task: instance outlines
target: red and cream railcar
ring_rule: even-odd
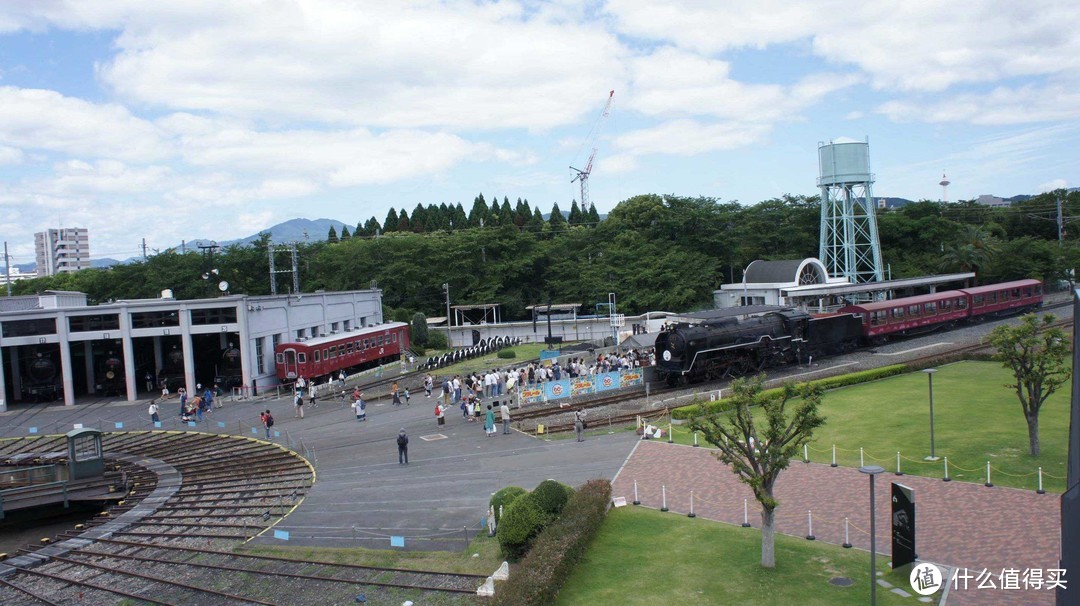
[[[970,297],[971,317],[977,319],[988,316],[1008,315],[1034,309],[1042,305],[1043,297],[1043,285],[1039,280],[1027,279],[1010,282],[960,289]]]
[[[291,382],[301,376],[311,379],[334,374],[343,369],[364,368],[399,360],[401,355],[409,348],[409,324],[400,322],[393,322],[296,342],[278,344],[275,349],[275,362],[278,379],[284,382]]]
[[[916,296],[849,306],[841,308],[837,313],[851,313],[862,317],[864,338],[873,339],[895,335],[911,334],[932,329],[942,324],[952,323],[969,318],[969,296],[960,289]]]

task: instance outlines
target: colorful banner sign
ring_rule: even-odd
[[[570,396],[576,396],[593,393],[596,391],[596,377],[588,376],[584,377],[579,377],[569,380],[570,386]]]
[[[623,387],[638,386],[643,384],[643,373],[639,370],[633,370],[631,371],[623,371],[621,378],[621,386]]]
[[[559,381],[550,381],[543,384],[543,390],[547,400],[552,400],[565,398],[570,395],[569,388],[569,380],[561,380]]]
[[[621,380],[618,372],[610,372],[608,373],[603,373],[596,376],[596,390],[599,392],[619,388],[621,385]]]
[[[531,386],[521,390],[521,402],[524,404],[540,403],[544,401],[544,389],[535,386]]]

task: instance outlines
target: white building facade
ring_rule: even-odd
[[[196,385],[209,386],[221,380],[224,390],[234,386],[252,394],[278,384],[274,362],[274,349],[277,344],[383,323],[381,289],[254,297],[238,295],[217,298],[177,301],[166,291],[161,299],[132,300],[89,306],[83,293],[51,292],[37,296],[0,298],[0,392],[4,401],[50,401],[62,397],[66,405],[74,405],[76,397],[116,397],[132,401],[157,394],[164,372],[176,371],[176,382],[193,393]]]

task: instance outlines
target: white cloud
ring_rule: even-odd
[[[1039,193],[1043,193],[1061,189],[1067,189],[1067,181],[1064,179],[1053,179],[1055,180],[1038,185],[1036,189]]]
[[[0,143],[10,147],[51,151],[79,156],[113,158],[128,160],[150,161],[167,157],[171,152],[158,129],[151,123],[133,115],[124,107],[113,104],[95,104],[76,98],[64,96],[52,90],[26,89],[7,86],[0,88]]]
[[[1080,21],[1080,4],[1050,0],[1015,2],[1008,0],[965,0],[953,2],[914,2],[910,0],[885,0],[867,3],[850,0],[817,0],[808,3],[785,0],[762,0],[752,3],[702,3],[696,0],[672,0],[659,5],[641,0],[608,0],[606,9],[624,33],[708,54],[741,48],[758,48],[787,43],[809,43],[811,52],[831,62],[857,66],[870,75],[875,87],[938,92],[960,82],[991,82],[1004,78],[1075,73],[1080,69],[1080,39],[1074,25]]]
[[[1055,85],[1046,87],[1034,86],[1025,86],[1017,88],[998,87],[984,94],[966,93],[933,100],[889,101],[879,106],[876,111],[896,121],[947,122],[965,122],[988,125],[1003,125],[1072,120],[1080,118],[1080,93],[1076,88]]]
[[[660,154],[670,154],[686,156],[719,150],[735,149],[761,141],[770,130],[766,125],[725,122],[719,123],[706,123],[688,119],[668,121],[655,127],[638,130],[620,136],[615,139],[616,148],[635,155]]]
[[[0,145],[0,165],[13,165],[22,163],[24,159],[24,154],[21,149]]]

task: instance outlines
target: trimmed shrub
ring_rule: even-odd
[[[912,371],[910,367],[904,364],[898,364],[874,369],[819,379],[808,383],[826,390],[868,382],[901,374]],[[732,409],[734,405],[726,398],[721,400],[709,402],[699,402],[673,409],[671,413],[673,419],[686,420],[695,415],[725,412]],[[768,398],[779,398],[783,393],[783,388],[773,388],[762,391],[762,396]]]
[[[448,343],[446,334],[437,330],[428,332],[426,347],[431,349],[440,350],[444,350],[448,348]]]
[[[608,510],[611,496],[611,483],[606,480],[591,480],[579,488],[568,501],[560,517],[540,533],[523,561],[511,569],[509,579],[497,590],[492,606],[545,606],[554,603],[559,591],[573,569],[579,562],[604,521]]]
[[[527,490],[523,488],[515,486],[508,486],[496,492],[489,501],[489,505],[494,509],[496,521],[498,524],[500,516],[500,510],[502,509],[504,514],[507,507],[521,496],[528,494]]]
[[[516,561],[521,558],[528,549],[530,541],[541,529],[548,520],[548,516],[539,506],[530,493],[513,501],[504,511],[501,522],[497,527],[496,535],[504,556],[509,560]]]
[[[533,491],[532,496],[543,511],[552,517],[556,516],[562,511],[573,492],[572,487],[551,479],[542,481]]]
[[[497,357],[501,359],[512,359],[516,357],[516,352],[511,349],[502,349],[497,352]]]

